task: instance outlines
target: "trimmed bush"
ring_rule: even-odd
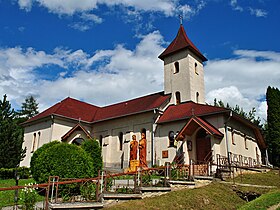
[[[44,152],[49,148],[55,145],[60,144],[60,142],[56,140],[57,141],[53,141],[49,143],[45,144],[36,150],[33,154],[31,158],[30,166],[31,174],[34,176],[33,174],[37,174],[36,173],[35,171],[38,169],[35,168],[35,164],[33,164],[37,161],[36,160],[40,154]],[[37,163],[36,167],[38,165]]]
[[[47,148],[40,152],[40,154],[33,160],[32,167],[33,167],[32,172],[33,177],[38,183],[43,183],[48,181],[49,176],[58,176],[61,178],[80,178],[93,177],[93,171],[94,171],[92,158],[81,148],[75,145],[64,143],[57,143],[51,146],[47,146]]]
[[[103,162],[101,153],[101,149],[98,141],[94,139],[88,139],[82,143],[82,149],[86,151],[92,159],[93,160],[94,176],[94,177],[98,176],[98,170],[102,170]]]

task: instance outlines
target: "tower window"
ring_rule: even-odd
[[[176,100],[176,105],[181,103],[181,99],[180,92],[177,91],[175,94]]]
[[[196,96],[196,101],[198,104],[199,100],[199,93],[197,91]]]
[[[174,64],[175,69],[174,72],[174,73],[178,73],[179,71],[179,62],[176,61]]]
[[[194,69],[195,67],[195,73],[198,74],[198,65],[195,61]]]
[[[119,134],[119,150],[122,151],[123,149],[123,134],[121,131]]]

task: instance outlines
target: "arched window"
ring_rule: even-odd
[[[103,136],[101,134],[99,137],[99,144],[101,148],[103,144]]]
[[[195,61],[195,67],[194,65],[195,73],[198,74],[198,65]]]
[[[199,94],[200,93],[196,92],[196,101],[198,104],[199,100]]]
[[[175,135],[174,131],[170,131],[168,135],[169,141],[169,147],[174,147]]]
[[[38,148],[39,147],[39,145],[41,134],[40,130],[38,133],[37,147]]]
[[[34,133],[33,136],[33,144],[31,152],[34,152],[35,151],[36,139],[36,133]]]
[[[76,138],[72,141],[72,145],[73,144],[80,146],[84,140],[85,139],[78,137],[80,138]]]
[[[178,73],[179,71],[179,62],[176,61],[174,64],[175,69],[174,72],[174,73]]]
[[[180,104],[181,103],[181,99],[180,92],[177,91],[175,94],[176,102],[176,104]]]
[[[122,151],[123,149],[123,134],[121,131],[119,134],[119,150]]]

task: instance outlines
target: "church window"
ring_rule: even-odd
[[[40,130],[38,133],[37,147],[38,148],[39,147],[39,145],[41,134]]]
[[[195,61],[194,70],[195,68],[195,73],[198,74],[198,65]]]
[[[119,134],[119,150],[122,151],[123,149],[123,134],[121,131]]]
[[[179,62],[176,61],[174,64],[175,69],[174,72],[174,73],[178,73],[179,71]]]
[[[174,147],[175,135],[174,131],[170,131],[168,136],[169,140],[169,147]]]
[[[244,137],[245,149],[247,149],[248,150],[247,137],[245,134]]]
[[[196,96],[196,101],[198,104],[199,100],[199,93],[197,91]]]
[[[35,151],[36,139],[36,133],[34,133],[33,136],[33,144],[31,152],[34,152]]]
[[[103,141],[103,136],[101,134],[99,137],[99,144],[101,148],[103,144],[102,145]]]
[[[181,103],[181,99],[180,92],[177,91],[175,94],[176,101],[176,105],[180,104]]]
[[[235,145],[235,133],[233,129],[232,132],[232,144]]]
[[[75,138],[72,142],[72,144],[74,144],[78,146],[79,146],[83,143],[84,139],[79,137],[77,138]]]

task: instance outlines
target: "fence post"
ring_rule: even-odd
[[[99,191],[100,177],[100,170],[98,170],[98,178],[96,192],[96,201],[99,201]]]

